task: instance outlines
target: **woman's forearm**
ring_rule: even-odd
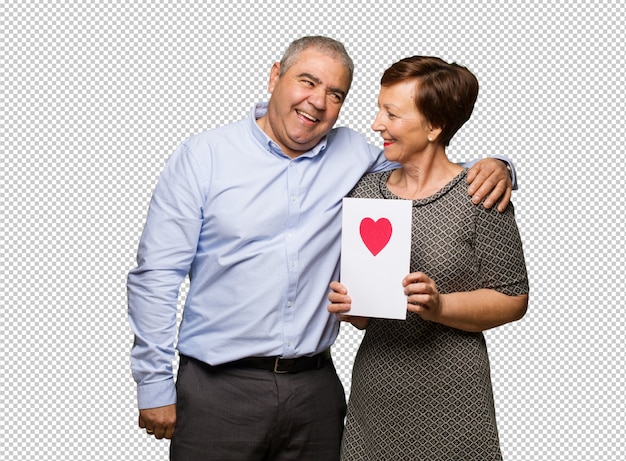
[[[430,320],[455,328],[470,332],[479,332],[521,319],[526,313],[529,295],[509,296],[490,289],[480,289],[472,292],[460,292],[441,295],[441,307],[437,317]]]

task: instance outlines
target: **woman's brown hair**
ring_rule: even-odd
[[[384,88],[406,80],[416,79],[415,104],[417,109],[428,121],[432,126],[441,128],[442,131],[437,141],[444,146],[449,145],[451,139],[466,121],[470,118],[478,93],[479,86],[476,77],[465,67],[455,63],[448,63],[438,57],[420,56],[413,56],[401,60],[395,63],[386,70],[381,79],[381,84]]]

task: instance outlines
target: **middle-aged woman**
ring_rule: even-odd
[[[489,360],[483,331],[522,318],[526,312],[528,299],[528,282],[521,242],[511,203],[503,213],[474,205],[465,189],[466,170],[447,159],[446,148],[456,132],[470,118],[478,92],[478,83],[474,75],[465,67],[433,57],[414,56],[397,62],[383,73],[378,103],[379,110],[372,128],[382,135],[385,157],[402,165],[397,170],[364,176],[351,193],[350,197],[412,200],[412,236],[410,273],[401,281],[407,298],[407,317],[405,321],[356,317],[349,316],[350,303],[349,288],[332,281],[329,310],[359,328],[367,328],[354,363],[351,392],[342,447],[342,460],[374,461],[387,460],[501,460],[491,382]]]

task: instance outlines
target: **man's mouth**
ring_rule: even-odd
[[[319,120],[313,116],[312,115],[300,110],[296,109],[296,113],[301,116],[312,122],[318,122]]]

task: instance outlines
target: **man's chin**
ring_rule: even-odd
[[[293,151],[296,151],[302,153],[306,152],[314,148],[325,136],[320,136],[322,137],[300,139],[296,138],[292,138],[292,141],[288,147]]]

